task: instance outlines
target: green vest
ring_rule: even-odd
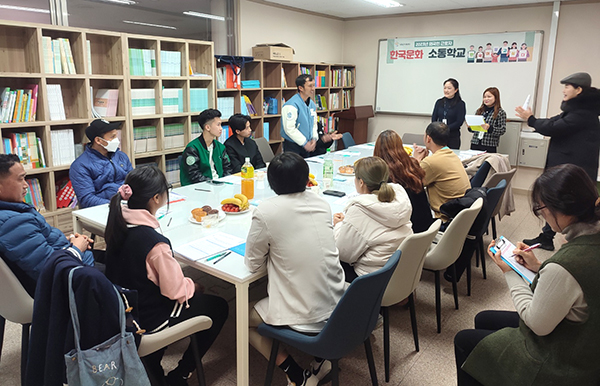
[[[582,289],[588,306],[588,319],[584,322],[573,323],[564,318],[548,336],[538,336],[528,328],[521,319],[519,328],[505,328],[486,337],[477,345],[464,364],[463,369],[484,385],[600,385],[600,234],[578,237],[563,245],[555,255],[542,264],[541,269],[550,262],[559,264],[574,277]],[[530,287],[535,291],[538,275]]]
[[[209,152],[204,142],[202,135],[199,136],[199,137],[193,140],[186,146],[186,150],[191,147],[196,150],[198,158],[194,160],[202,175],[212,180],[213,178],[209,161]],[[213,142],[213,154],[212,158],[219,177],[223,177],[224,174],[222,161],[221,157],[226,150],[224,145],[215,139]],[[194,183],[190,178],[187,172],[186,162],[188,162],[188,158],[191,155],[186,155],[187,151],[184,151],[180,165],[180,182],[183,187]]]

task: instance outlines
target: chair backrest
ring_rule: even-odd
[[[502,180],[494,187],[487,190],[487,198],[468,235],[480,237],[487,231],[491,217],[501,198],[505,191],[507,185],[506,180]]]
[[[502,179],[506,180],[507,187],[502,195],[499,200],[493,212],[492,217],[497,215],[499,212],[502,200],[506,191],[510,189],[510,183],[516,172],[516,168],[514,168],[507,172],[499,172],[491,175],[487,181],[486,180],[483,186],[488,187],[493,187],[497,185]]]
[[[33,312],[33,298],[27,292],[14,274],[2,258],[0,258],[0,294],[0,315],[4,318],[14,323],[25,324],[31,323]]]
[[[471,183],[471,187],[479,187],[483,186],[483,184],[487,177],[491,167],[490,163],[486,161],[484,161],[479,168],[473,177],[470,182]]]
[[[424,268],[432,270],[439,270],[444,269],[454,263],[461,253],[466,237],[471,227],[483,205],[483,198],[478,198],[471,206],[470,208],[462,210],[452,221],[441,237],[438,243],[432,246],[432,249],[427,253],[424,265]]]
[[[402,258],[392,276],[386,290],[382,300],[382,306],[391,306],[403,300],[407,297],[414,291],[420,280],[425,256],[428,250],[441,225],[441,221],[439,219],[432,223],[428,230],[423,232],[414,234],[406,238],[402,243],[399,248],[402,253]]]
[[[351,134],[352,133],[346,132],[342,134],[342,140],[345,148],[348,148],[355,145],[356,144]]]
[[[388,283],[399,262],[401,251],[397,250],[390,258],[384,267],[374,272],[359,277],[352,282],[338,303],[325,326],[316,338],[320,347],[327,347],[329,359],[336,359],[344,356],[367,339],[375,327],[379,313],[382,298]]]
[[[424,146],[424,135],[423,133],[419,134],[411,133],[404,133],[402,136],[402,142],[406,145],[411,145],[416,144],[420,146]]]
[[[260,138],[255,138],[255,141],[258,147],[263,159],[265,163],[270,162],[274,158],[274,154],[267,140],[263,137],[258,137]]]

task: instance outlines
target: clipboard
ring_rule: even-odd
[[[503,236],[500,236],[497,241],[495,247],[491,247],[490,250],[495,254],[499,247],[501,254],[502,260],[506,262],[509,266],[512,269],[516,272],[526,281],[531,284],[535,277],[536,273],[530,270],[516,261],[513,251],[516,249],[516,246],[509,241]]]

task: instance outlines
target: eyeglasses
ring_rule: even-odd
[[[533,212],[535,216],[539,216],[539,212],[543,209],[547,208],[546,207],[545,205],[541,206],[535,207],[533,209]]]

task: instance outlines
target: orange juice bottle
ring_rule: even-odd
[[[254,170],[253,166],[250,162],[250,158],[246,156],[245,162],[242,166],[241,171],[242,180],[241,187],[241,193],[246,196],[249,200],[254,198]]]

